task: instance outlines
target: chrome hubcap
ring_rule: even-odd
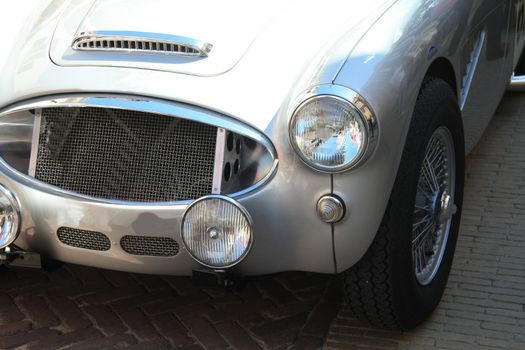
[[[446,245],[451,225],[451,220],[457,209],[454,203],[455,179],[455,157],[453,139],[447,128],[441,127],[434,132],[427,146],[420,173],[415,202],[413,227],[412,232],[412,257],[416,278],[420,284],[427,285],[432,281],[439,269]]]
[[[441,225],[446,223],[452,216],[457,210],[456,205],[452,202],[452,198],[450,194],[446,191],[442,191],[441,195],[436,196],[434,206],[433,204],[434,218],[436,223]]]

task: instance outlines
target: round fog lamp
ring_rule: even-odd
[[[199,199],[192,203],[183,215],[181,232],[183,244],[193,258],[203,265],[212,268],[228,268],[240,262],[248,253],[251,247],[253,240],[251,219],[247,211],[238,203],[229,197],[218,195],[211,195]]]
[[[13,194],[6,188],[2,185],[0,185],[0,248],[4,248],[9,245],[17,238],[20,226],[20,212],[18,203]]]

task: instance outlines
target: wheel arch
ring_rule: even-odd
[[[390,9],[367,33],[354,48],[335,78],[334,83],[349,87],[359,93],[371,106],[377,118],[379,133],[378,142],[374,153],[363,165],[349,173],[333,175],[333,192],[337,194],[348,204],[349,214],[333,228],[334,250],[338,271],[343,271],[355,264],[363,257],[375,237],[388,202],[400,164],[402,154],[418,97],[427,77],[432,77],[445,81],[452,91],[457,102],[461,93],[461,80],[459,66],[459,55],[462,41],[449,28],[465,26],[461,22],[465,12],[436,23],[432,9],[427,7],[414,7],[412,1],[397,1]],[[448,8],[463,4],[460,0],[438,1]],[[401,30],[397,19],[399,15],[407,20]],[[385,39],[385,33],[402,33],[400,37],[391,34],[390,40]]]
[[[450,86],[456,97],[456,101],[458,98],[458,89],[455,71],[453,66],[450,60],[444,57],[438,57],[431,63],[427,70],[425,74],[425,78],[430,77],[438,78],[443,80]]]

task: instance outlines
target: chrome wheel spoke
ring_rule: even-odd
[[[422,187],[421,184],[418,184],[418,194],[419,194],[425,197],[428,201],[432,201],[433,199],[432,194],[433,193],[428,190]]]
[[[427,221],[426,225],[420,231],[417,236],[413,239],[412,244],[420,245],[423,243],[428,241],[426,238],[429,233],[433,233],[434,231],[433,230],[435,225],[432,219],[431,221]]]
[[[436,182],[435,182],[433,174],[433,170],[431,166],[430,166],[427,158],[425,157],[423,161],[423,166],[421,170],[421,173],[423,177],[423,182],[430,191],[434,192],[437,188]]]
[[[429,211],[429,206],[425,205],[426,206],[421,206],[416,204],[415,207],[414,211],[415,213],[418,212],[418,213],[421,212],[425,213]]]
[[[424,218],[417,222],[413,224],[413,228],[416,228],[418,226],[429,222],[433,220],[432,219],[429,215],[426,215]]]

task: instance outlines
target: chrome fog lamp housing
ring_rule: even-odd
[[[307,165],[318,171],[332,173],[343,172],[356,166],[371,154],[376,138],[376,122],[371,109],[363,98],[353,91],[344,87],[333,85],[321,85],[308,92],[294,112],[290,121],[289,130],[291,143],[295,151]]]
[[[12,193],[7,188],[0,184],[0,248],[5,248],[15,241],[18,235],[20,228],[20,223],[21,219],[19,206],[18,202]]]
[[[244,259],[250,251],[253,241],[253,233],[251,217],[247,211],[236,201],[228,197],[220,195],[211,195],[200,198],[192,203],[185,212],[182,219],[181,235],[184,246],[192,257],[201,264],[213,269],[222,269],[232,267]]]

